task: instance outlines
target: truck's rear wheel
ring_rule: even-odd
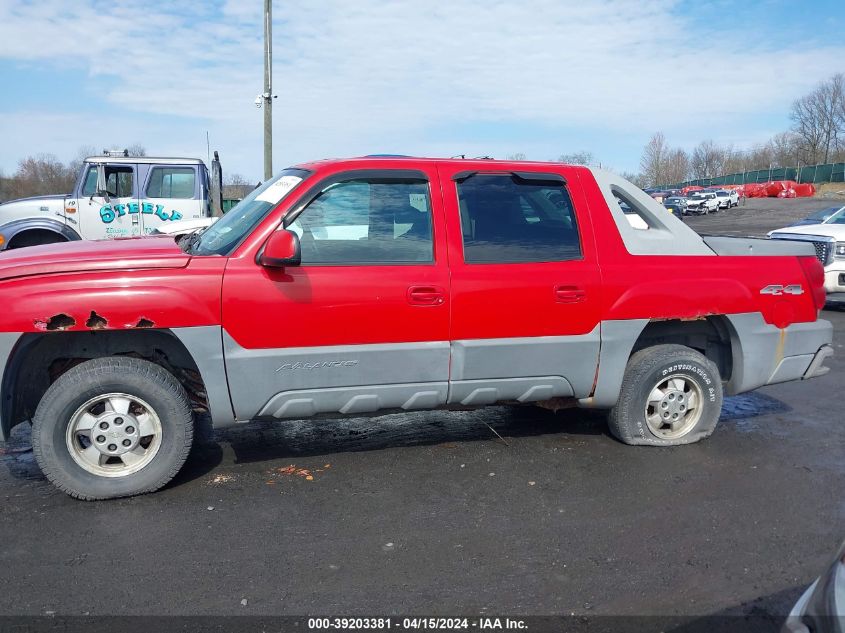
[[[721,380],[717,366],[700,353],[685,346],[672,344],[655,346],[638,351],[629,360],[624,377],[619,399],[609,416],[609,429],[614,436],[626,444],[667,446],[692,443],[711,435],[720,417],[723,395]]]
[[[151,362],[127,357],[110,357],[84,362],[65,373],[49,387],[38,406],[33,421],[32,442],[36,460],[47,478],[59,488],[74,497],[91,500],[128,496],[155,491],[169,482],[185,462],[192,443],[193,423],[191,405],[183,387],[169,372]]]

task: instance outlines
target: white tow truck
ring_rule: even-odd
[[[152,233],[172,223],[184,220],[206,218],[212,215],[212,198],[219,195],[219,187],[212,187],[213,179],[202,160],[187,158],[129,157],[125,151],[85,158],[72,193],[64,195],[40,196],[9,201],[0,205],[0,251],[21,247],[68,241],[140,236]],[[216,153],[212,165],[219,183],[219,162]]]

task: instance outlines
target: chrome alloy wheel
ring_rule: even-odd
[[[677,439],[689,433],[697,424],[702,414],[701,404],[703,399],[703,393],[698,384],[684,375],[675,374],[663,379],[651,390],[645,409],[646,421],[650,431],[656,436],[663,439]]]
[[[160,448],[162,439],[162,427],[159,417],[149,404],[137,397],[121,393],[108,393],[93,398],[78,408],[71,418],[66,434],[67,447],[73,460],[87,472],[104,477],[123,477],[139,471],[151,462]]]

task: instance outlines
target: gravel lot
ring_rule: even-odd
[[[254,425],[224,432],[195,453],[175,482],[155,495],[93,504],[75,501],[54,490],[40,475],[28,446],[28,431],[20,427],[0,455],[0,567],[0,614],[219,614],[224,615],[415,614],[673,614],[677,615],[750,614],[771,628],[826,564],[845,535],[845,437],[840,397],[845,360],[845,312],[826,311],[823,316],[834,323],[836,355],[830,375],[805,383],[789,383],[727,400],[719,428],[711,439],[695,445],[668,449],[626,447],[608,436],[600,415],[575,410],[553,413],[531,408],[496,407],[470,413],[431,412],[347,420]],[[832,203],[822,200],[754,200],[741,208],[689,221],[700,232],[758,235]]]
[[[786,226],[805,217],[814,211],[835,206],[845,205],[845,199],[798,198],[792,199],[762,198],[742,200],[739,207],[704,216],[690,216],[686,218],[688,225],[703,234],[741,235],[746,236],[765,236],[769,231]]]

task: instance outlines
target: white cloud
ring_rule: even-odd
[[[741,137],[747,132],[733,128],[759,112],[786,112],[792,99],[840,67],[845,45],[816,46],[767,42],[764,35],[739,26],[689,24],[674,4],[668,1],[582,0],[576,3],[547,0],[519,3],[490,0],[453,0],[448,3],[392,0],[327,1],[309,3],[276,3],[274,10],[275,151],[277,163],[377,149],[413,151],[450,146],[449,139],[430,137],[434,129],[481,122],[506,126],[516,123],[644,137],[658,128],[682,138]],[[204,156],[204,129],[212,129],[212,139],[236,170],[258,175],[260,167],[260,113],[251,104],[262,88],[262,4],[228,0],[221,5],[196,0],[162,8],[160,3],[45,0],[27,5],[0,0],[0,59],[51,66],[81,67],[110,86],[103,98],[114,107],[110,123],[138,131],[131,137],[158,151],[180,144]],[[23,135],[34,115],[14,110],[14,91],[7,90],[3,127]],[[668,94],[671,82],[687,83],[700,78],[713,79],[720,93]],[[140,122],[147,115],[177,116],[171,127],[146,128]],[[503,147],[501,140],[465,136],[457,150],[470,146]],[[92,142],[83,135],[98,133],[94,126],[73,127],[77,146]],[[62,116],[61,99],[44,109],[41,120]],[[6,145],[8,153],[27,154],[26,145]],[[535,138],[505,151],[525,151]],[[563,137],[556,143],[562,152],[571,149]]]

